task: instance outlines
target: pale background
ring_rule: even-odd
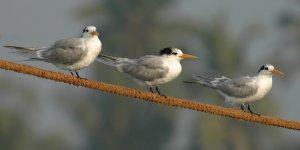
[[[116,0],[97,1],[93,0],[5,0],[0,2],[0,45],[13,44],[24,46],[48,46],[57,39],[79,36],[85,26],[93,24],[97,26],[103,45],[103,53],[118,56],[135,58],[145,54],[157,54],[160,49],[170,46],[177,47],[188,53],[199,56],[199,60],[182,60],[183,72],[179,78],[168,84],[161,86],[161,91],[168,95],[198,100],[198,101],[227,107],[217,93],[202,87],[197,87],[184,84],[180,81],[191,79],[192,74],[211,76],[218,76],[237,77],[243,75],[255,75],[260,67],[266,63],[271,63],[284,72],[286,76],[273,76],[273,88],[269,95],[261,101],[253,104],[252,108],[255,112],[291,120],[300,120],[300,102],[299,98],[300,84],[299,50],[300,36],[300,2],[296,0],[254,0],[250,1],[232,0],[189,0],[181,1],[177,0],[153,1],[130,0],[126,1]],[[0,149],[126,149],[130,150],[137,149],[187,150],[200,149],[208,150],[217,149],[231,150],[252,149],[300,149],[300,136],[299,132],[279,128],[244,122],[178,108],[171,108],[150,103],[138,102],[131,99],[79,87],[75,87],[12,72],[0,70]],[[92,66],[79,72],[83,76],[90,79],[146,90],[147,88],[139,87],[129,78],[121,74],[114,69],[95,62]],[[1,59],[23,63],[51,70],[62,71],[51,65],[41,62],[23,62],[24,58],[11,54],[9,49],[1,48]]]

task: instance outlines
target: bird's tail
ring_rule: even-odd
[[[107,65],[111,66],[115,66],[121,61],[126,59],[127,58],[116,57],[105,55],[100,54],[100,56],[99,54],[96,60]]]
[[[14,53],[19,54],[19,55],[30,58],[31,59],[38,59],[38,50],[40,50],[40,48],[31,48],[16,46],[6,45],[3,47],[7,48],[17,50],[11,53]]]
[[[182,82],[187,83],[199,85],[203,85],[211,88],[215,88],[215,86],[212,82],[215,80],[213,79],[202,76],[193,76],[194,79],[197,79],[193,81],[184,81]]]
[[[192,77],[197,80],[193,81],[182,81],[185,83],[195,84],[200,85],[198,84],[202,85],[212,88],[216,88],[216,86],[223,82],[228,81],[226,80],[231,80],[228,78],[223,76],[219,78],[210,78],[202,76],[194,76]]]

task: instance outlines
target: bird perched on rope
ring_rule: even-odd
[[[130,76],[136,80],[140,85],[144,86],[148,86],[151,92],[154,93],[153,88],[155,88],[159,95],[162,95],[158,88],[159,85],[164,84],[171,81],[177,77],[178,77],[182,70],[181,66],[180,61],[185,58],[198,58],[195,56],[187,54],[183,54],[181,50],[177,48],[168,47],[163,49],[159,52],[160,56],[152,55],[146,55],[136,59],[123,58],[119,57],[114,57],[100,54],[96,60],[108,65],[115,67],[121,72]]]
[[[49,47],[39,48],[30,48],[17,46],[5,45],[4,47],[17,50],[14,53],[22,55],[30,58],[27,60],[38,61],[42,61],[50,63],[56,66],[61,69],[70,71],[70,73],[74,76],[74,71],[79,79],[80,77],[77,71],[87,67],[94,61],[101,51],[102,47],[102,44],[98,37],[99,33],[96,30],[96,26],[88,26],[84,28],[84,29],[81,37],[77,38],[73,38],[63,39],[56,41],[53,45]]]
[[[234,79],[230,79],[226,77],[222,76],[221,78],[209,78],[201,76],[193,76],[197,81],[183,81],[184,83],[188,83],[202,85],[206,86],[213,89],[217,91],[224,97],[226,102],[232,104],[241,104],[241,108],[244,112],[245,110],[244,106],[247,106],[248,111],[252,114],[256,114],[250,109],[250,103],[257,101],[261,99],[271,90],[272,86],[272,75],[277,74],[284,75],[281,71],[275,69],[273,65],[267,64],[261,67],[258,72],[258,75],[252,77],[246,76],[240,78]]]

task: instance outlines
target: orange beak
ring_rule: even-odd
[[[94,35],[98,36],[100,34],[96,31],[94,31],[89,34]]]
[[[278,70],[274,69],[274,70],[270,72],[273,74],[285,75],[284,74],[284,73]]]
[[[180,56],[178,57],[185,58],[194,58],[194,59],[198,58],[198,57],[188,54],[183,54]]]

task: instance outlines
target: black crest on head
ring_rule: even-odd
[[[259,72],[262,70],[268,70],[268,68],[264,66],[263,66],[259,69],[258,73]]]
[[[172,53],[172,48],[170,47],[166,47],[168,48],[165,48],[159,51],[159,54],[162,55],[166,54],[169,55]]]
[[[87,27],[86,26],[83,30],[83,34],[84,33]]]

